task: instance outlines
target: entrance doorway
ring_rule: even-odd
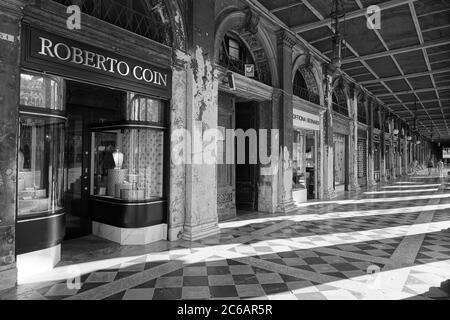
[[[259,167],[258,164],[250,164],[250,139],[246,139],[245,146],[245,164],[238,164],[237,159],[237,152],[235,153],[236,157],[236,202],[237,214],[240,211],[257,211],[258,195],[257,180]],[[257,102],[240,102],[236,101],[235,107],[236,129],[241,129],[245,132],[250,129],[254,129],[258,128],[257,113]],[[257,154],[256,156],[257,160],[259,157]]]
[[[66,106],[68,118],[65,153],[65,194],[64,201],[66,212],[66,240],[82,237],[92,233],[92,223],[89,210],[89,198],[91,191],[91,139],[90,126],[104,122],[108,122],[120,120],[121,112],[126,96],[124,92],[72,81],[66,81]]]

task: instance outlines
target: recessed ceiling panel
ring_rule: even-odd
[[[414,89],[419,90],[417,89],[433,88],[433,85],[431,80],[429,76],[422,76],[420,77],[408,78],[409,82],[410,82]]]
[[[378,76],[382,78],[387,77],[399,75],[400,73],[398,69],[393,61],[390,57],[383,57],[381,58],[367,60],[367,62],[372,69],[376,72]]]
[[[352,19],[346,22],[344,34],[345,39],[359,55],[366,55],[383,51],[385,50],[383,45],[378,38],[375,33],[367,28],[367,21],[365,17],[360,17],[358,18]]]
[[[275,15],[281,20],[289,27],[293,27],[318,21],[319,19],[304,5],[300,5],[284,10],[275,12]]]
[[[422,50],[418,50],[409,52],[396,55],[394,56],[405,74],[417,73],[420,72],[427,71],[428,69],[423,55]]]
[[[381,28],[380,33],[390,50],[408,46],[419,44],[419,41],[413,19],[408,5],[407,4],[384,10],[382,11],[381,20]]]

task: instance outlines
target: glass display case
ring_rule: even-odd
[[[97,127],[92,135],[93,156],[92,163],[91,195],[108,199],[120,200],[129,202],[138,201],[154,201],[163,199],[163,170],[164,131],[155,130],[152,126],[123,123],[112,126]]]
[[[300,131],[294,131],[293,156],[293,189],[296,190],[302,189],[306,189],[306,176],[305,178],[306,170],[306,137],[304,133]]]
[[[63,208],[63,192],[64,142],[65,120],[34,116],[21,115],[20,120],[20,132],[18,162],[18,213],[19,217],[45,213],[52,213]]]
[[[63,209],[64,167],[64,151],[66,118],[54,112],[63,112],[65,108],[64,99],[64,80],[60,78],[36,73],[21,73],[19,144],[18,149],[18,215],[19,219],[37,215],[53,214]]]

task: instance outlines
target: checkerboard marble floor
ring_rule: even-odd
[[[450,181],[432,177],[420,176],[346,194],[330,201],[317,201],[301,205],[295,213],[270,215],[255,213],[243,214],[234,220],[221,223],[221,231],[219,235],[193,242],[162,242],[142,247],[120,247],[92,237],[66,244],[62,263],[53,271],[23,281],[17,288],[0,293],[0,299],[39,299],[43,300],[82,299],[109,300],[216,299],[321,300],[334,299],[450,299],[449,285],[443,285],[450,277],[450,190],[445,190]]]

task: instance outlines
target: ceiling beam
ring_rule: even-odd
[[[406,78],[418,77],[423,76],[428,76],[430,75],[443,73],[450,72],[450,67],[439,69],[423,72],[408,74],[406,74],[402,76],[395,76],[376,79],[364,81],[361,81],[358,83],[363,84],[368,84],[381,82],[397,80],[403,80]]]
[[[298,33],[304,32],[323,27],[329,25],[331,25],[332,19],[328,18],[328,19],[321,20],[316,22],[304,25],[295,26],[291,28],[292,31]],[[418,0],[392,0],[377,4],[381,10],[385,10],[413,2]],[[347,21],[352,19],[365,16],[367,13],[367,8],[364,8],[347,13],[346,12],[345,19]],[[341,18],[340,21],[343,22],[345,18]]]
[[[351,63],[356,62],[360,62],[364,60],[379,58],[388,56],[398,54],[424,49],[445,45],[450,44],[450,39],[439,39],[441,40],[432,41],[427,43],[396,49],[372,54],[358,57],[348,58],[343,60],[343,64]]]
[[[435,89],[436,88],[427,88],[425,89],[411,90],[405,91],[395,92],[396,95],[407,94],[419,93],[428,92],[435,92]],[[380,98],[381,97],[388,97],[393,95],[390,93],[386,93],[384,94],[376,94],[375,96]],[[436,89],[439,90],[443,90],[450,89],[450,86],[445,86],[443,87],[437,87]]]
[[[281,11],[289,9],[302,5],[302,3],[300,0],[299,2],[287,5],[272,9],[273,10],[270,10],[271,13],[275,13]]]

